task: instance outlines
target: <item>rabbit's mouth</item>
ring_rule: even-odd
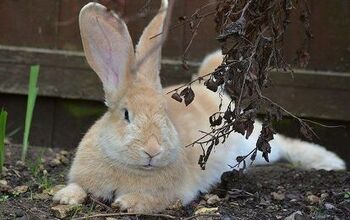
[[[156,168],[157,167],[155,167],[150,164],[146,165],[144,165],[143,164],[142,169],[148,170],[152,170]]]

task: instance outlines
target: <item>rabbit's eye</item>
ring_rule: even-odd
[[[130,122],[129,115],[129,113],[127,109],[125,107],[124,112],[124,119],[129,122]]]

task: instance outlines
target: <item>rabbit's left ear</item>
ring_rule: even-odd
[[[133,76],[132,72],[135,62],[135,57],[132,41],[126,25],[123,20],[103,6],[97,3],[91,2],[82,9],[79,16],[79,23],[81,36],[87,61],[102,81],[105,92],[107,102],[111,101],[111,98],[122,94],[128,86]]]
[[[163,88],[161,86],[159,74],[161,63],[161,54],[163,39],[164,34],[160,34],[163,30],[164,23],[167,12],[168,0],[162,0],[161,6],[158,13],[144,30],[136,47],[136,70],[138,77],[151,83],[155,88],[159,89]]]

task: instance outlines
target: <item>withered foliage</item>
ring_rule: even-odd
[[[300,21],[305,32],[305,43],[298,52],[298,60],[304,67],[308,61],[307,44],[312,36],[310,30],[310,12],[306,1],[290,0],[217,0],[215,21],[216,21],[217,40],[221,43],[224,59],[221,65],[212,73],[198,78],[187,84],[172,91],[172,98],[180,102],[184,101],[186,105],[190,104],[195,96],[191,88],[192,83],[202,80],[207,77],[203,84],[212,92],[226,93],[231,99],[229,106],[219,106],[219,111],[210,116],[209,121],[211,125],[211,132],[203,132],[203,136],[187,146],[200,146],[203,152],[198,161],[199,165],[204,169],[211,152],[216,145],[224,142],[232,132],[240,133],[248,139],[253,131],[258,112],[264,114],[262,130],[254,148],[249,154],[236,157],[238,167],[241,163],[245,169],[248,156],[254,162],[258,151],[262,152],[263,158],[269,162],[269,154],[272,150],[269,143],[274,137],[275,133],[272,126],[272,122],[281,119],[283,114],[287,114],[300,122],[300,131],[306,138],[312,138],[315,134],[309,125],[268,98],[263,95],[263,89],[269,86],[270,82],[269,72],[276,70],[291,71],[290,67],[282,57],[282,44],[286,30],[290,21],[291,11],[297,9],[301,11]],[[181,19],[189,23],[194,37],[198,27],[204,16],[209,13],[201,14],[199,9],[188,19]],[[193,40],[191,39],[188,48]]]

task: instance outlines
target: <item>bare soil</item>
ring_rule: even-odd
[[[224,173],[221,178],[222,182],[215,187],[209,194],[201,194],[196,201],[185,207],[175,205],[159,215],[138,215],[119,213],[107,204],[90,197],[84,206],[72,208],[65,219],[85,218],[90,216],[101,215],[89,219],[350,219],[350,171],[332,171],[316,170],[306,171],[290,165],[281,163],[268,166],[250,168],[246,173],[236,171]],[[0,179],[0,219],[57,219],[58,215],[53,212],[52,194],[60,187],[56,185],[65,184],[65,179],[74,151],[69,152],[58,149],[40,148],[36,147],[30,148],[26,165],[18,161],[20,156],[20,146],[14,145],[8,145],[6,154],[5,173]]]

